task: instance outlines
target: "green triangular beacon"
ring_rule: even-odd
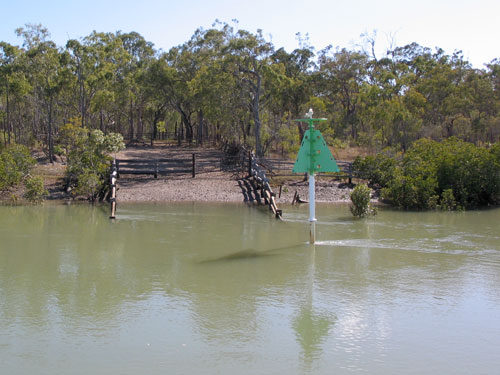
[[[294,163],[293,173],[303,173],[307,172],[311,174],[318,172],[338,172],[340,171],[335,160],[330,151],[320,131],[315,129],[310,128],[305,132],[300,149],[299,150],[295,164]]]

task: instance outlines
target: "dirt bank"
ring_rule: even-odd
[[[233,172],[222,172],[216,166],[210,170],[199,173],[193,179],[191,175],[169,176],[159,176],[158,180],[150,176],[123,176],[118,182],[117,200],[124,202],[163,202],[167,201],[240,202],[248,201],[248,194],[249,184],[244,180],[242,175],[238,175]],[[202,163],[221,159],[223,155],[221,151],[212,149],[167,146],[150,148],[151,147],[130,147],[117,154],[118,159],[130,159],[135,158],[150,159],[171,157],[180,158],[190,158],[195,152],[197,162]],[[320,180],[316,183],[316,201],[321,202],[350,202],[349,195],[352,189],[345,184],[330,180]],[[302,177],[298,177],[295,181],[286,181],[281,187],[281,196],[279,186],[274,187],[277,197],[277,203],[291,203],[296,190],[302,200],[308,200],[308,181],[302,181]]]
[[[117,198],[119,202],[215,202],[250,202],[252,194],[248,193],[251,187],[244,175],[239,175],[232,172],[223,172],[215,165],[211,168],[203,168],[193,179],[190,174],[162,176],[156,179],[152,176],[141,176],[123,175],[118,181],[118,187]],[[129,147],[115,155],[120,159],[126,159],[191,158],[194,152],[198,163],[215,163],[223,157],[222,152],[215,149],[184,146],[183,147],[160,145],[155,147],[143,146]],[[63,190],[65,165],[59,160],[53,164],[49,163],[45,158],[39,156],[35,174],[43,177],[49,193],[48,200],[72,200],[71,196]],[[348,202],[352,187],[337,181],[319,178],[316,184],[316,201],[321,202]],[[281,185],[273,186],[278,204],[291,203],[296,191],[302,200],[308,200],[308,181],[302,181],[302,175],[294,180],[284,181]],[[12,193],[3,194],[3,199],[11,199]]]

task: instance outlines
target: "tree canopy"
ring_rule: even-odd
[[[290,52],[275,46],[260,29],[254,33],[217,22],[211,29],[197,29],[190,40],[167,51],[158,50],[137,32],[95,32],[79,39],[68,40],[65,46],[58,46],[50,40],[50,33],[42,25],[27,25],[15,31],[23,40],[21,47],[0,41],[0,138],[2,143],[41,144],[52,160],[56,143],[64,125],[77,119],[82,128],[121,133],[128,140],[152,140],[162,137],[201,143],[239,142],[253,148],[259,156],[273,149],[284,152],[297,150],[304,130],[291,120],[301,117],[313,106],[316,116],[329,118],[323,126],[325,136],[353,144],[380,149],[391,147],[405,152],[420,137],[438,140],[453,137],[477,144],[496,143],[500,136],[500,58],[487,63],[483,69],[474,69],[459,50],[448,56],[441,48],[431,49],[414,43],[390,48],[382,58],[358,49],[329,48],[318,51],[301,38],[300,47]]]

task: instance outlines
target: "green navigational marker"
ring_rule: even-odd
[[[338,172],[340,171],[335,160],[332,155],[320,131],[314,128],[314,123],[328,120],[324,118],[313,118],[313,112],[311,108],[305,118],[294,120],[301,122],[307,122],[310,126],[305,133],[297,157],[293,170],[294,173],[309,173],[309,207],[310,215],[309,219],[310,225],[310,243],[314,245],[315,239],[315,179],[314,174],[317,172]]]
[[[311,121],[320,121],[325,119],[311,119],[310,129],[305,132],[301,146],[299,150],[295,164],[294,163],[293,173],[304,173],[306,172],[312,174],[318,172],[340,172],[336,162],[329,149],[320,131],[315,129]],[[300,119],[294,121],[305,121]]]

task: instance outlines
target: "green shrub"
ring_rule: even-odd
[[[445,191],[451,189],[455,200],[459,205],[467,208],[487,205],[492,203],[491,195],[496,193],[493,191],[489,192],[485,187],[491,183],[491,174],[495,172],[491,170],[492,156],[485,148],[478,147],[470,143],[460,141],[455,138],[451,138],[440,144],[440,154],[436,157],[437,177],[441,194]]]
[[[454,138],[450,138],[440,143],[423,139],[416,142],[395,168],[393,177],[382,191],[383,198],[402,208],[422,209],[435,208],[438,201],[441,208],[448,210],[462,208],[471,208],[500,203],[500,146],[496,144],[489,150]]]
[[[32,203],[37,204],[41,203],[43,201],[43,197],[49,193],[45,188],[43,178],[39,176],[28,177],[25,183],[26,189],[24,196],[26,199]]]
[[[498,142],[492,146],[489,151],[490,157],[489,163],[485,167],[485,173],[487,177],[484,185],[485,193],[488,197],[491,204],[500,204],[500,142]]]
[[[102,131],[98,130],[89,131],[80,127],[74,123],[69,123],[61,128],[59,141],[61,145],[66,151],[67,164],[66,175],[68,185],[76,196],[83,196],[88,199],[93,201],[104,194],[108,186],[109,171],[111,158],[108,154],[113,152],[117,152],[125,147],[123,142],[123,138],[120,134],[112,133],[105,135]]]
[[[363,217],[367,216],[371,214],[375,214],[375,211],[371,209],[370,204],[370,198],[371,192],[366,184],[358,184],[353,190],[350,195],[350,197],[352,204],[350,208],[352,214],[357,217]]]
[[[95,200],[99,192],[104,188],[102,178],[102,173],[86,169],[79,175],[75,191],[76,194],[88,197],[92,200]]]
[[[0,190],[4,190],[20,183],[30,172],[36,162],[31,156],[28,149],[24,146],[20,145],[12,145],[3,149],[0,153]]]
[[[441,196],[440,208],[443,210],[454,210],[457,206],[455,198],[453,194],[453,190],[451,189],[447,189],[445,190],[444,190]]]
[[[361,173],[364,177],[372,185],[382,187],[382,188],[388,186],[388,184],[394,177],[397,164],[397,160],[383,153],[380,153],[375,156],[368,156],[364,158],[358,157],[355,160],[353,164],[353,169]]]
[[[382,197],[398,207],[409,209],[426,209],[435,206],[435,195],[437,194],[438,184],[436,176],[436,169],[433,163],[426,160],[416,153],[407,152],[400,166],[396,168],[394,178],[388,182],[388,186],[382,190]]]

